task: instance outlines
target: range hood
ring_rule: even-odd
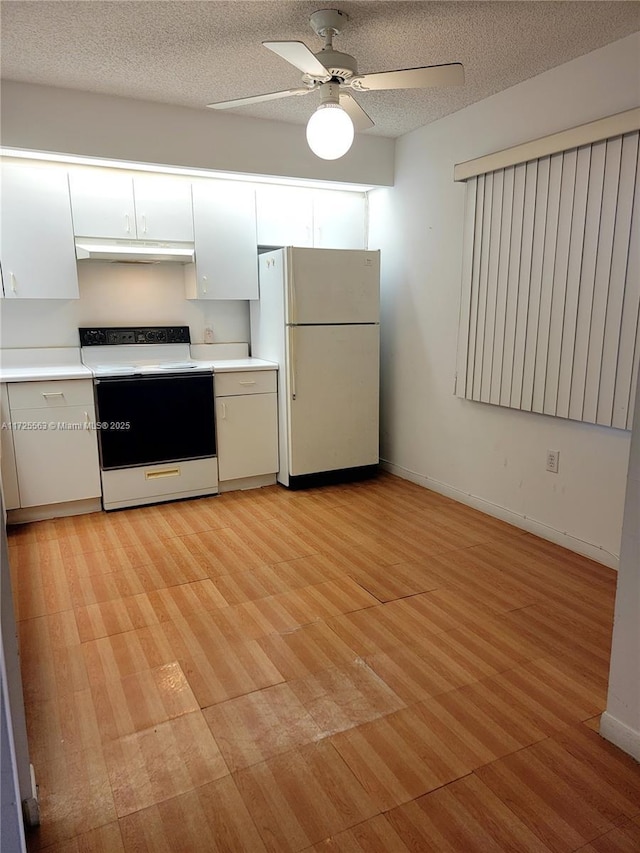
[[[76,256],[78,260],[100,260],[121,263],[160,263],[169,262],[187,264],[194,262],[194,245],[190,243],[180,242],[124,240],[88,238],[75,238]]]

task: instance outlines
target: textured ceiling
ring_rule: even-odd
[[[300,72],[260,45],[263,40],[302,40],[316,53],[323,44],[307,24],[310,14],[318,8],[339,8],[351,17],[343,33],[335,39],[335,48],[355,56],[361,73],[460,61],[465,65],[466,85],[441,89],[363,93],[356,95],[377,126],[368,132],[393,138],[640,29],[639,2],[394,2],[199,2],[90,0],[85,2],[3,0],[0,7],[2,78],[203,108],[207,103],[300,86]],[[316,93],[304,98],[291,98],[238,109],[237,114],[296,123],[306,123],[318,97]]]

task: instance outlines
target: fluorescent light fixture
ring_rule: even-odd
[[[251,173],[235,173],[189,167],[179,167],[162,164],[125,161],[79,155],[60,154],[56,152],[0,147],[0,157],[18,160],[36,160],[53,163],[121,169],[129,171],[141,171],[236,181],[255,184],[267,184],[320,189],[329,189],[360,193],[375,189],[379,185],[369,184],[353,184],[336,181],[327,181],[281,176],[270,176]]]

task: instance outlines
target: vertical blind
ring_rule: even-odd
[[[640,354],[640,244],[639,135],[637,131],[471,177],[466,182],[465,238],[456,384],[456,394],[467,399],[630,430]]]

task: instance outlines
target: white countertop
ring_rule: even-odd
[[[91,378],[91,371],[81,362],[79,347],[40,347],[42,348],[4,349],[0,350],[0,381],[7,382]]]
[[[72,364],[38,364],[23,366],[0,367],[0,382],[15,382],[72,379],[92,379],[92,372],[80,362]],[[247,371],[248,370],[271,370],[278,369],[278,364],[260,359],[247,357],[235,359],[197,360],[210,367],[214,373]]]
[[[81,364],[68,365],[34,365],[26,367],[0,367],[0,382],[42,381],[47,380],[74,379],[92,378],[92,373],[88,368]]]

